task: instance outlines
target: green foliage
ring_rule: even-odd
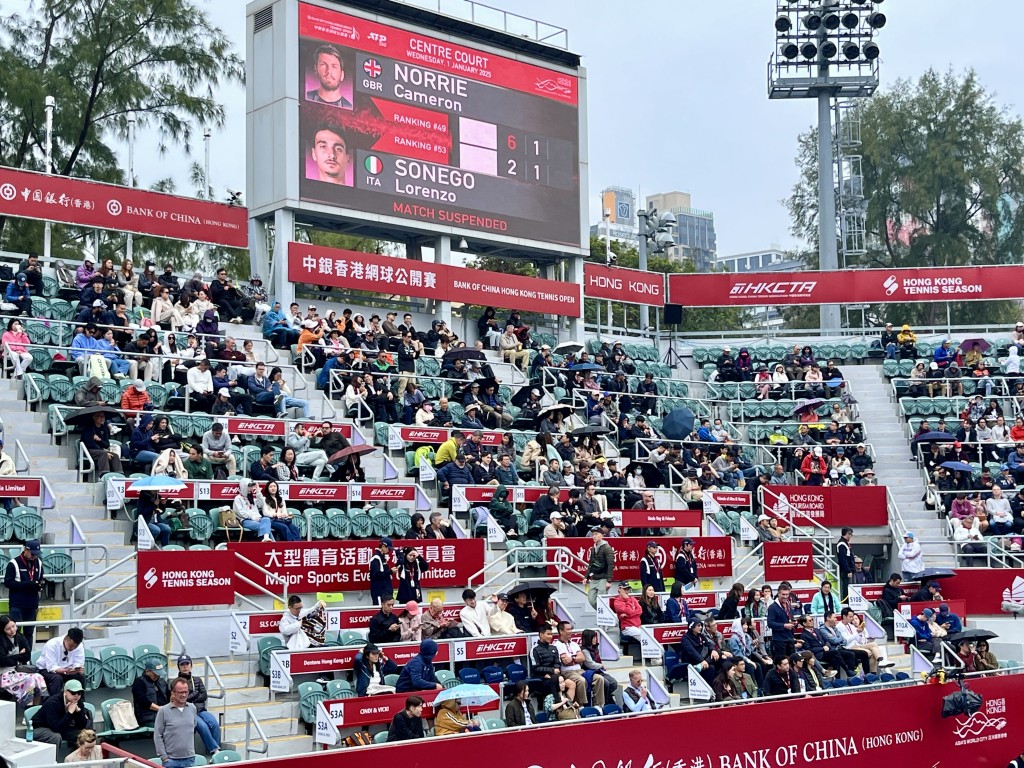
[[[149,131],[157,134],[161,154],[173,145],[188,154],[194,131],[202,126],[222,127],[226,112],[213,96],[217,86],[243,82],[245,66],[222,31],[211,24],[204,10],[192,0],[37,0],[24,13],[0,17],[0,165],[42,171],[45,164],[45,96],[55,97],[52,167],[53,173],[121,184],[127,183],[126,173],[118,164],[117,144],[127,139],[129,116],[135,116],[138,132]],[[14,250],[40,250],[42,225],[38,222],[0,219],[0,246]],[[54,227],[53,254],[81,254],[83,233],[72,228]]]
[[[1024,196],[1024,128],[1020,119],[998,104],[979,82],[974,72],[940,74],[930,69],[917,82],[901,81],[866,102],[862,112],[863,170],[869,236],[866,255],[853,258],[847,266],[867,268],[938,267],[1019,263],[1024,246],[1024,209],[1018,204]],[[794,232],[813,245],[807,266],[817,265],[817,172],[816,131],[810,131],[799,138],[797,162],[801,175],[788,201]],[[919,325],[945,324],[946,310],[944,303],[923,303],[898,306],[872,306],[867,315],[877,323],[883,318]],[[1014,302],[952,302],[951,314],[957,324],[1009,322],[1015,317]],[[787,311],[787,319],[800,313]]]
[[[536,277],[540,274],[535,262],[525,259],[504,258],[493,256],[474,256],[472,260],[466,263],[469,268],[506,274],[513,274],[523,276]]]
[[[683,313],[683,321],[677,329],[681,332],[696,333],[738,329],[743,327],[745,316],[744,310],[732,307],[694,308]],[[665,254],[648,254],[648,273],[675,274],[696,272],[692,261],[671,259]],[[619,241],[612,240],[609,247],[616,257],[616,266],[634,269],[639,268],[639,253],[637,249]],[[639,306],[612,302],[614,324],[621,325],[624,311],[627,327],[638,328],[640,323]],[[590,240],[590,252],[585,260],[602,264],[606,263],[606,246],[603,238],[595,236]],[[601,305],[602,324],[607,324],[608,320],[604,308],[608,303],[600,300],[585,300],[585,318],[588,323],[595,323],[597,319],[598,305]],[[652,325],[657,312],[659,319],[662,309],[652,307],[650,314]]]

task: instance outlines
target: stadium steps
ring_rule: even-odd
[[[924,541],[923,548],[927,567],[955,567],[956,559],[952,546],[940,544],[935,540],[946,539],[945,527],[934,512],[926,509],[923,500],[925,488],[921,472],[916,463],[911,461],[910,444],[901,421],[897,403],[892,400],[889,383],[883,378],[881,366],[845,366],[844,372],[856,397],[861,420],[866,424],[866,439],[873,447],[876,459],[875,469],[879,484],[886,486],[907,528]]]

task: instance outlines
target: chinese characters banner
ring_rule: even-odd
[[[231,550],[237,550],[254,563],[273,574],[287,579],[289,591],[301,592],[363,590],[369,589],[369,562],[375,551],[376,541],[337,541],[228,544]],[[397,566],[397,558],[403,546],[416,546],[429,565],[429,570],[423,574],[422,583],[424,587],[465,586],[484,566],[484,541],[480,539],[453,539],[434,544],[417,541],[396,541],[392,564]],[[280,584],[273,582],[266,574],[239,561],[236,568],[239,573],[270,590],[280,591]],[[257,594],[256,589],[238,579],[236,586],[240,593]]]
[[[128,232],[165,238],[243,248],[248,247],[248,214],[246,208],[62,176],[52,176],[0,166],[0,215],[59,222],[77,226]]]
[[[289,277],[291,282],[471,304],[574,317],[580,317],[582,307],[581,286],[562,282],[378,255],[292,242],[288,246]]]
[[[701,579],[732,576],[732,540],[728,537],[694,537],[694,554],[698,563],[698,575]],[[641,560],[646,552],[647,537],[610,537],[605,540],[615,551],[615,566],[613,580],[634,580],[639,578]],[[665,577],[673,576],[675,559],[680,550],[681,539],[676,537],[653,537],[658,546],[657,559]],[[558,541],[557,545],[587,563],[594,543],[590,538],[566,538]],[[564,560],[568,568],[582,571],[582,567],[574,560],[556,555],[555,560]],[[554,577],[558,575],[560,566],[548,565],[548,575]],[[562,575],[569,581],[580,581],[579,577],[570,571]]]
[[[581,721],[552,727],[529,728],[529,749],[524,749],[524,734],[517,728],[463,738],[422,739],[387,746],[388,761],[397,764],[469,766],[483,764],[491,768],[604,768],[609,765],[654,768],[801,768],[816,766],[831,768],[861,768],[867,766],[1003,768],[1021,754],[1024,736],[1024,674],[1003,674],[970,680],[969,686],[984,699],[977,714],[942,718],[943,698],[959,689],[955,683],[893,687],[839,695],[831,692],[827,706],[819,696],[796,697],[759,704],[743,704],[722,708],[671,709],[652,714]],[[345,751],[345,768],[380,768],[383,753],[373,748]],[[374,714],[350,711],[347,706],[372,706],[371,700],[329,700],[328,705],[343,704],[335,724],[353,727]],[[327,768],[338,764],[337,753],[329,751],[303,756],[305,768]],[[770,723],[793,724],[797,727],[736,727],[745,718],[767,718]],[[288,768],[296,763],[294,757],[262,761],[261,768]],[[380,716],[394,716],[390,710]]]

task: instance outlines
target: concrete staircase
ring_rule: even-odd
[[[866,440],[873,447],[876,459],[875,470],[879,484],[886,486],[907,530],[912,531],[921,541],[927,567],[952,567],[956,565],[956,557],[951,544],[940,543],[947,538],[945,528],[934,512],[926,509],[923,499],[926,490],[921,472],[916,463],[911,460],[910,444],[901,421],[897,403],[893,399],[888,382],[883,378],[881,366],[867,365],[857,366],[844,366],[843,371],[857,400],[861,420],[865,423]],[[900,542],[894,542],[894,549],[898,549]]]

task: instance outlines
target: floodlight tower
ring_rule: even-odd
[[[851,100],[872,96],[879,84],[879,47],[874,39],[875,33],[885,25],[887,17],[877,9],[884,0],[776,0],[776,49],[768,63],[769,99],[813,98],[817,100],[818,111],[819,215],[819,269],[826,271],[839,269],[837,232],[834,140],[831,115],[833,100]],[[823,331],[837,331],[841,328],[839,305],[821,305],[820,324]]]

